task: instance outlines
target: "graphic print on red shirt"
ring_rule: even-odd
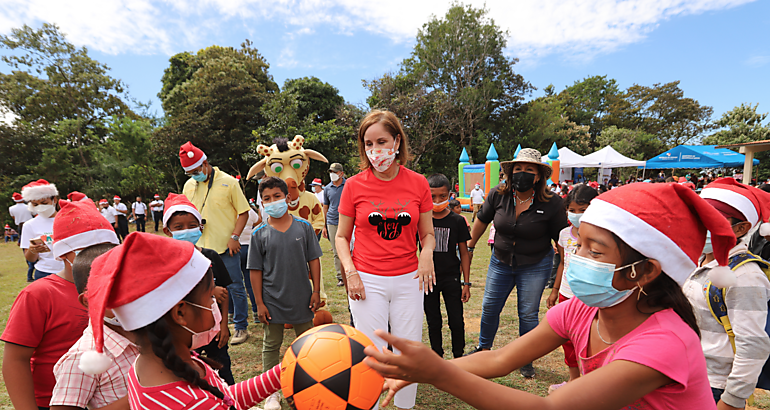
[[[392,181],[382,181],[375,176],[372,170],[366,170],[346,180],[346,186],[342,193],[339,208],[340,214],[353,218],[355,227],[355,238],[352,255],[354,264],[360,271],[376,275],[395,276],[413,272],[417,269],[418,262],[416,240],[420,215],[431,210],[433,205],[429,186],[424,176],[401,166],[398,174]]]

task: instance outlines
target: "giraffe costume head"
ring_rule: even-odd
[[[304,181],[309,169],[309,160],[313,159],[328,163],[327,159],[321,154],[313,150],[302,148],[305,140],[301,135],[297,135],[290,141],[284,138],[275,138],[273,146],[258,145],[257,153],[266,157],[254,164],[249,171],[246,179],[250,179],[264,169],[265,175],[279,177],[287,183],[289,190],[288,200],[290,209],[296,207],[301,193],[305,191],[305,185]]]

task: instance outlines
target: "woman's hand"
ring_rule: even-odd
[[[349,298],[356,301],[361,300],[365,300],[366,296],[364,286],[362,281],[357,271],[353,270],[346,270],[347,286],[348,294]]]
[[[420,255],[417,273],[413,278],[419,278],[418,282],[420,291],[424,291],[426,295],[433,291],[433,287],[436,283],[433,258],[433,251],[423,250]]]
[[[558,303],[558,299],[559,291],[557,288],[553,288],[546,302],[547,309],[549,309],[553,307]]]
[[[214,286],[213,294],[218,304],[223,304],[227,302],[228,292],[226,288],[218,286]]]
[[[445,373],[442,369],[449,364],[433,352],[428,346],[416,341],[412,341],[394,336],[379,328],[374,333],[402,353],[396,354],[384,347],[381,352],[372,345],[365,347],[364,352],[369,356],[365,360],[366,364],[386,378],[413,382],[433,384],[441,379]]]

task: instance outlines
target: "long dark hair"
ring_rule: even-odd
[[[216,387],[211,385],[200,376],[199,372],[180,357],[176,350],[167,317],[168,313],[151,324],[134,331],[145,336],[150,342],[153,353],[162,360],[163,364],[175,375],[224,401],[224,394]],[[213,282],[213,273],[210,268],[201,280],[182,300],[192,302]],[[198,358],[214,369],[220,369],[222,365],[210,359],[202,357]]]
[[[652,307],[658,307],[663,309],[672,308],[683,321],[695,331],[700,339],[701,335],[692,306],[687,298],[684,294],[679,284],[663,271],[659,276],[647,285],[645,289],[646,296],[643,296],[647,304]],[[637,262],[636,269],[644,271],[647,267],[648,259],[631,247],[613,233],[613,238],[618,246],[623,262],[623,266]],[[630,278],[626,273],[626,279],[630,281],[636,281],[640,278]],[[631,272],[630,267],[626,271]],[[637,302],[637,310],[639,310],[639,306]]]

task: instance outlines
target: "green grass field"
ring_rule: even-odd
[[[26,286],[26,266],[21,251],[13,244],[0,243],[0,327],[4,329],[11,306],[19,291]],[[498,383],[542,396],[546,395],[548,386],[568,379],[567,367],[563,362],[563,352],[559,349],[534,362],[537,373],[535,379],[524,379],[517,371],[507,376],[494,380]],[[465,306],[466,352],[470,350],[477,344],[483,292],[490,250],[486,245],[486,234],[478,245],[472,265],[471,280],[475,286],[471,289],[472,295],[470,300]],[[249,328],[250,338],[244,343],[230,348],[232,368],[237,382],[262,373],[261,357],[262,339],[263,333],[261,327],[250,322]],[[348,323],[349,319],[344,288],[337,288],[330,243],[322,238],[321,246],[324,253],[322,264],[325,289],[328,296],[327,307],[337,322]],[[448,394],[426,385],[421,385],[418,390],[416,409],[470,409],[471,407]],[[500,325],[494,346],[502,346],[518,337],[518,321],[516,311],[516,292],[513,291],[501,315]],[[12,408],[3,379],[0,374],[0,409]],[[770,410],[770,398],[762,390],[757,390],[757,408]],[[445,352],[451,352],[449,330],[445,323],[443,336]],[[286,330],[284,350],[294,338],[293,330]],[[544,293],[541,303],[541,319],[545,313],[545,300],[550,292],[549,288]],[[423,341],[427,344],[427,326],[423,325]]]

